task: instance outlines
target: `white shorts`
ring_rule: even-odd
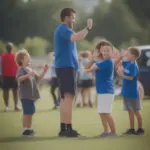
[[[112,94],[98,94],[98,113],[111,113],[112,111],[112,106],[114,98],[114,95]]]

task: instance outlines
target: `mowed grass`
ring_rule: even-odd
[[[21,137],[22,130],[22,126],[21,122],[22,112],[15,112],[11,111],[6,113],[2,112],[4,108],[3,101],[1,94],[0,95],[0,150],[150,150],[150,100],[145,100],[142,102],[143,106],[143,110],[142,111],[144,127],[146,132],[145,136],[129,136],[124,137],[120,136],[115,138],[93,138],[97,135],[103,131],[102,126],[100,122],[96,107],[92,108],[88,108],[80,109],[78,108],[73,110],[73,127],[82,133],[88,136],[85,138],[74,138],[70,139],[66,138],[58,138],[57,136],[59,129],[59,110],[53,111],[51,109],[53,106],[51,97],[48,89],[44,88],[41,92],[41,99],[36,104],[37,108],[37,112],[34,117],[33,126],[34,130],[36,131],[39,136],[35,137],[27,138]],[[121,100],[115,100],[113,110],[113,115],[116,125],[117,133],[120,134],[129,127],[128,117],[126,112],[121,109]],[[11,109],[13,110],[12,98],[10,101]]]

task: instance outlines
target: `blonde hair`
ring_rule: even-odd
[[[129,47],[128,49],[131,54],[135,56],[136,60],[137,59],[140,57],[141,53],[139,49],[135,47]]]
[[[25,56],[30,56],[27,50],[25,49],[23,49],[21,50],[16,53],[16,58],[15,56],[16,63],[19,65],[17,66],[22,66],[23,65],[23,61]]]

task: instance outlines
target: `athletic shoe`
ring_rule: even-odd
[[[109,134],[108,132],[108,136],[111,137],[117,137],[117,134],[115,133],[110,132]]]
[[[9,111],[9,107],[5,107],[4,112],[8,112]]]
[[[66,137],[67,135],[67,131],[60,131],[58,135],[60,137]]]
[[[99,135],[96,137],[106,137],[110,134],[106,132],[104,132]]]
[[[21,134],[24,136],[28,136],[26,137],[33,136],[35,132],[32,130],[26,130]]]
[[[136,133],[135,129],[129,129],[124,133],[122,134],[126,135],[135,135]]]
[[[67,137],[85,137],[85,136],[80,134],[75,130],[69,130],[71,131],[67,131]]]
[[[35,135],[36,134],[34,130],[30,130],[31,134],[31,135]]]
[[[15,107],[15,111],[17,112],[22,110],[18,107]]]
[[[77,103],[76,108],[81,108],[81,106],[82,105],[78,104]]]
[[[136,135],[144,135],[145,131],[144,133],[144,129],[140,128],[136,131]]]

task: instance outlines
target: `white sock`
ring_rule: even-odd
[[[28,130],[28,128],[24,128],[24,131]]]

